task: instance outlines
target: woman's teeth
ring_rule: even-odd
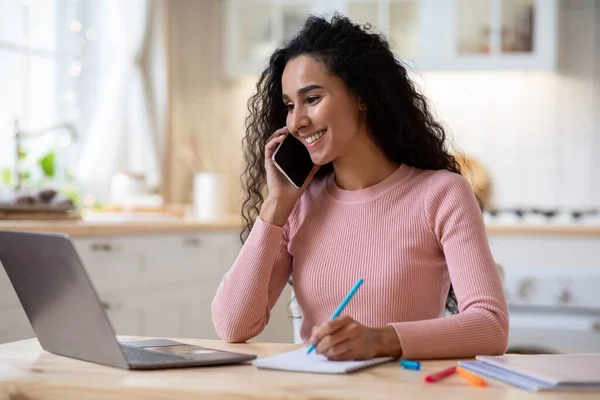
[[[305,139],[308,144],[310,144],[321,138],[326,132],[326,130],[323,130]]]

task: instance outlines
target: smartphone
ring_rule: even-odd
[[[302,187],[314,166],[308,150],[301,142],[288,132],[285,137],[272,156],[272,161],[279,170],[293,185],[297,189]]]

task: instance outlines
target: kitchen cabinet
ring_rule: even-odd
[[[267,66],[269,57],[276,48],[300,30],[308,14],[330,14],[335,11],[345,15],[357,23],[369,23],[388,38],[393,52],[413,71],[444,70],[493,70],[518,69],[553,70],[556,66],[557,38],[557,0],[331,0],[326,2],[317,0],[227,0],[224,4],[225,63],[228,78],[233,78],[246,75],[256,76]]]
[[[433,59],[430,68],[444,70],[554,70],[556,66],[557,49],[558,9],[557,0],[451,0],[440,2],[436,16],[439,20],[439,40],[437,61]]]
[[[409,62],[416,62],[425,52],[423,48],[425,34],[424,30],[434,28],[427,24],[425,11],[430,5],[430,0],[331,0],[327,1],[311,0],[226,0],[224,4],[224,33],[226,48],[224,61],[228,77],[233,78],[245,75],[256,76],[267,66],[269,56],[277,47],[297,33],[302,27],[306,18],[311,14],[322,15],[331,15],[334,11],[346,15],[354,21],[363,24],[368,22],[377,30],[389,36],[393,51]]]
[[[3,343],[34,337],[33,331],[22,308],[20,306],[12,305],[8,306],[4,305],[0,307],[0,343]],[[0,286],[0,290],[7,292],[9,291],[4,287]],[[11,293],[16,298],[14,291]]]
[[[238,230],[205,231],[182,233],[126,235],[98,235],[87,237],[72,237],[74,244],[116,333],[122,335],[162,336],[188,338],[219,339],[212,324],[211,302],[223,276],[233,264],[241,248]],[[0,275],[0,343],[34,337],[31,327],[2,266]],[[255,341],[293,342],[292,322],[286,310],[290,292],[286,290],[272,312],[269,325],[262,334],[256,337]]]

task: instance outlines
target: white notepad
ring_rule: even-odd
[[[587,354],[558,354],[524,355],[484,356],[476,356],[477,360],[503,369],[541,381],[549,385],[554,386],[564,385],[569,386],[595,386],[600,387],[600,353],[589,353]]]
[[[477,361],[459,361],[459,365],[472,371],[504,382],[523,389],[531,391],[560,390],[600,390],[600,354],[559,354],[555,355],[515,355],[493,356],[476,356]]]
[[[271,369],[288,371],[335,374],[341,374],[348,373],[393,360],[393,357],[382,357],[361,361],[330,361],[325,357],[314,352],[309,355],[306,354],[308,349],[306,346],[297,350],[271,357],[261,358],[253,361],[253,365],[262,369]]]

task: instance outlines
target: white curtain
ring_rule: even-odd
[[[153,0],[107,0],[103,4],[101,37],[102,43],[99,92],[94,114],[81,151],[77,168],[78,181],[84,185],[107,188],[111,178],[118,172],[129,171],[144,174],[149,187],[154,188],[161,185],[161,160],[157,151],[160,129],[157,125],[157,110],[153,110],[153,94],[150,77],[145,66],[148,54],[153,6]]]

